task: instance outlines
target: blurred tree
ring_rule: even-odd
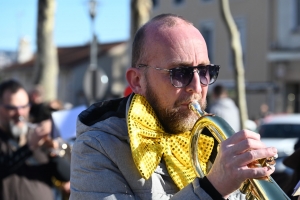
[[[230,9],[229,1],[227,0],[221,0],[221,4],[220,4],[223,17],[222,19],[223,19],[229,32],[231,40],[231,47],[233,51],[234,58],[235,74],[234,73],[235,81],[236,92],[237,94],[238,105],[240,112],[241,128],[244,129],[245,127],[246,120],[248,120],[248,114],[246,101],[245,86],[244,70],[243,59],[242,47],[240,38],[240,34],[238,29],[232,16]]]
[[[38,10],[37,33],[37,54],[34,71],[34,85],[41,85],[45,92],[44,95],[45,101],[49,101],[57,99],[57,87],[59,67],[58,66],[57,49],[53,42],[54,17],[55,9],[55,0],[38,0]]]
[[[150,19],[150,15],[152,10],[152,0],[131,0],[131,38],[132,40],[137,30],[143,25]]]

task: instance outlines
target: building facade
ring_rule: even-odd
[[[248,115],[250,119],[258,118],[261,105],[267,104],[272,113],[300,113],[300,0],[267,0],[263,1],[257,0],[230,0],[230,8],[235,21],[240,32],[243,54]],[[219,0],[153,0],[152,17],[162,13],[172,13],[180,15],[191,21],[202,33],[207,43],[209,56],[211,63],[222,65],[219,77],[215,84],[221,84],[227,87],[232,98],[236,99],[235,84],[235,71],[233,63],[233,55],[230,45],[230,36],[221,13],[221,5]],[[58,98],[65,102],[69,102],[74,105],[78,105],[88,101],[84,84],[90,57],[90,45],[76,47],[58,48],[59,63],[60,69],[58,85]],[[124,42],[99,45],[98,66],[108,78],[107,87],[103,96],[99,100],[122,96],[126,86],[125,73],[130,64],[128,41]],[[32,87],[32,77],[34,62],[34,58],[25,63],[13,64],[1,70],[0,78],[16,78],[26,84],[28,88]],[[209,94],[212,89],[213,84],[209,89]],[[208,95],[208,104],[210,99]]]
[[[253,0],[249,1],[243,0],[230,0],[230,9],[237,26],[240,32],[243,54],[248,114],[250,119],[259,117],[260,106],[267,103],[272,113],[300,112],[300,13],[300,0],[265,0],[267,1]],[[233,56],[230,44],[230,36],[228,31],[222,18],[221,9],[221,4],[219,0],[157,0],[153,2],[153,9],[152,16],[164,13],[171,13],[183,16],[189,20],[200,30],[207,42],[209,57],[212,63],[221,65],[220,74],[216,84],[221,84],[225,86],[229,89],[231,97],[236,98],[234,77],[235,73],[233,63]],[[209,91],[213,88],[212,84]]]
[[[88,105],[92,103],[91,98],[92,88],[89,75],[88,77],[90,62],[90,46],[88,43],[87,45],[70,47],[61,47],[57,48],[59,65],[59,69],[57,93],[57,98],[64,103],[70,103],[74,106],[82,105],[83,104]],[[97,65],[97,70],[101,71],[96,81],[97,85],[98,96],[95,97],[94,101],[118,97],[122,97],[127,84],[126,85],[125,73],[128,66],[128,42],[114,42],[116,43],[102,44],[98,44]],[[34,74],[35,56],[34,56],[26,62],[20,63],[17,62],[0,69],[0,79],[3,80],[11,78],[18,80],[23,84],[28,91],[34,88],[33,78]],[[101,86],[105,83],[105,87]]]

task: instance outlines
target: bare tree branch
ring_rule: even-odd
[[[223,19],[229,32],[231,39],[231,47],[233,51],[234,56],[235,76],[235,84],[237,96],[239,110],[240,112],[241,128],[245,129],[245,123],[248,118],[248,114],[246,101],[245,88],[244,68],[243,61],[243,56],[242,47],[240,39],[240,34],[232,16],[230,9],[229,1],[227,0],[221,0],[221,9],[223,17]]]

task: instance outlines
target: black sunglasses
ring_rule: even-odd
[[[169,72],[170,76],[170,80],[172,85],[177,88],[181,88],[185,87],[190,84],[193,78],[195,72],[199,73],[201,85],[202,84],[206,86],[212,84],[216,81],[217,78],[219,73],[220,65],[208,64],[210,65],[203,65],[188,67],[178,67],[170,69],[165,69],[156,67],[151,67],[158,70],[160,70]],[[152,66],[150,66],[143,64],[139,64],[138,67],[150,67]]]
[[[24,109],[30,107],[30,104],[28,104],[21,106],[16,106],[5,104],[0,104],[0,106],[2,106],[7,110],[13,110]]]

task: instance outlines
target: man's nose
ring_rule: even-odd
[[[16,108],[15,111],[18,116],[23,116],[28,114],[29,113],[29,109],[28,108],[20,107],[18,108]]]
[[[189,85],[187,86],[186,87],[187,92],[197,93],[201,93],[202,89],[200,78],[198,71],[198,69],[194,69],[193,73],[193,77]]]
[[[16,110],[15,108],[15,111],[18,116],[22,116],[24,112],[23,110],[25,110],[21,108],[17,108]]]

